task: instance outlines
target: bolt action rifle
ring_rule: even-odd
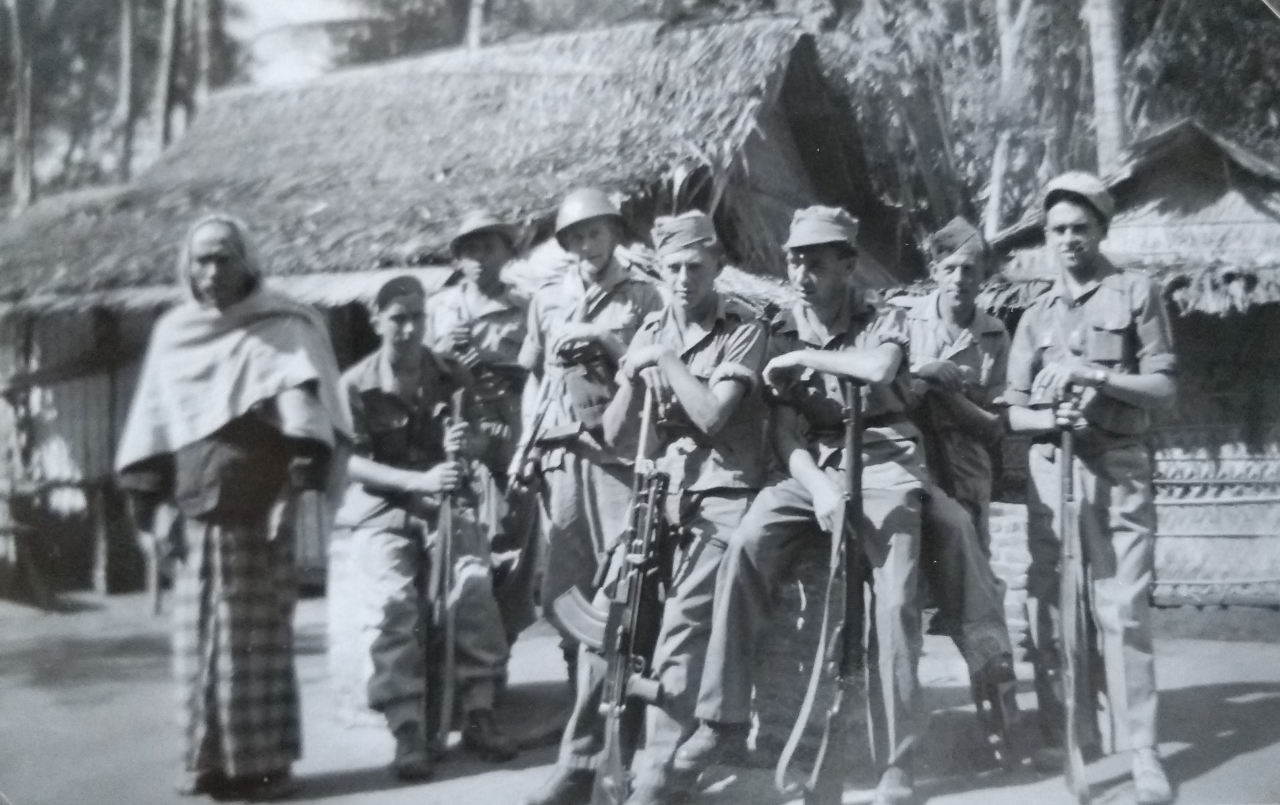
[[[866,707],[865,658],[862,636],[864,620],[862,582],[865,572],[856,527],[862,520],[862,451],[863,417],[861,383],[841,377],[845,422],[843,467],[847,484],[843,509],[839,514],[831,543],[830,561],[820,637],[804,702],[775,770],[775,784],[781,792],[787,789],[787,772],[800,739],[808,724],[828,655],[828,634],[836,637],[839,653],[835,676],[835,689],[825,720],[823,735],[813,769],[805,788],[804,801],[821,805],[835,805],[841,802],[843,785],[859,716]],[[833,605],[841,588],[844,593],[844,607],[832,629]]]
[[[437,522],[437,554],[428,583],[429,616],[428,639],[424,642],[427,649],[427,678],[428,736],[441,752],[446,748],[451,731],[456,699],[456,613],[449,603],[453,592],[455,555],[453,514],[456,492],[449,492],[442,499]],[[452,394],[448,427],[463,421],[463,406],[465,390],[459,389]],[[454,452],[446,456],[450,462],[459,458]]]
[[[1060,522],[1061,555],[1060,570],[1060,614],[1063,663],[1062,677],[1065,718],[1064,781],[1081,805],[1088,805],[1091,801],[1090,787],[1085,772],[1079,732],[1078,713],[1081,673],[1087,673],[1090,666],[1088,627],[1088,596],[1086,572],[1079,533],[1079,514],[1074,485],[1074,433],[1071,427],[1064,427],[1061,432],[1060,469],[1061,485]]]
[[[622,805],[631,793],[627,770],[643,720],[644,705],[661,701],[661,685],[647,675],[661,624],[666,521],[663,512],[670,476],[656,470],[646,455],[656,396],[650,386],[646,389],[629,524],[611,562],[618,575],[608,597],[608,613],[601,613],[575,587],[555,601],[555,610],[568,632],[585,646],[604,653],[607,666],[600,707],[605,722],[603,760],[597,772],[591,800],[591,805]]]

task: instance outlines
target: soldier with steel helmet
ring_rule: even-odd
[[[1065,725],[1058,639],[1060,491],[1063,452],[1059,443],[1062,428],[1074,428],[1074,472],[1080,540],[1091,581],[1092,612],[1101,641],[1114,749],[1130,750],[1138,803],[1150,805],[1172,801],[1172,793],[1156,750],[1156,688],[1149,597],[1153,571],[1155,518],[1151,453],[1146,439],[1153,413],[1169,407],[1175,394],[1175,362],[1167,313],[1157,284],[1143,272],[1117,269],[1099,250],[1114,213],[1114,201],[1104,184],[1094,175],[1072,171],[1049,182],[1044,193],[1046,248],[1058,271],[1054,285],[1030,305],[1020,320],[1009,355],[1006,399],[1011,429],[1032,437],[1028,494],[1030,565],[1028,579],[1029,611],[1042,731],[1048,745],[1041,759],[1060,767]],[[1090,707],[1079,725],[1087,750],[1100,744]]]
[[[602,417],[617,389],[616,374],[627,347],[646,316],[663,306],[659,290],[619,261],[615,253],[625,237],[624,217],[602,190],[581,188],[567,195],[559,207],[554,236],[572,260],[562,280],[536,293],[530,303],[526,338],[518,359],[537,388],[532,409],[525,412],[526,425],[540,418],[536,434],[530,426],[523,436],[538,445],[538,470],[542,473],[547,552],[539,598],[550,621],[564,635],[567,656],[577,651],[550,605],[574,586],[591,599],[599,565],[625,529],[631,494],[631,459],[615,451],[603,439]],[[565,732],[555,775],[527,803],[567,803],[565,785],[575,770],[592,769],[598,763],[599,737],[583,719],[575,718]]]

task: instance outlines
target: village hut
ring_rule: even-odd
[[[844,205],[863,220],[861,249],[868,283],[884,286],[913,276],[912,250],[900,241],[895,215],[873,196],[850,112],[824,81],[813,39],[790,17],[765,17],[685,27],[643,23],[484,48],[451,51],[341,72],[298,84],[216,92],[181,141],[130,185],[51,197],[0,228],[0,380],[6,400],[6,487],[39,491],[22,516],[78,517],[100,537],[67,548],[83,553],[97,543],[99,568],[109,546],[129,544],[128,534],[105,535],[122,521],[109,479],[113,452],[151,324],[176,297],[170,283],[180,235],[201,212],[224,209],[250,222],[271,282],[327,310],[339,359],[348,364],[374,345],[361,303],[387,274],[413,267],[435,288],[448,280],[448,239],[464,212],[482,205],[523,225],[527,245],[547,240],[557,199],[572,186],[602,185],[616,194],[634,234],[647,232],[654,215],[696,207],[712,211],[734,262],[753,275],[778,277],[784,272],[781,244],[793,208],[816,202]],[[557,249],[552,240],[515,274],[526,287],[555,275]],[[747,293],[776,286],[739,272]]]
[[[1179,366],[1177,407],[1159,421],[1153,433],[1158,521],[1154,599],[1162,605],[1207,604],[1280,605],[1280,374],[1274,370],[1280,349],[1280,167],[1186,119],[1134,144],[1117,172],[1104,178],[1118,206],[1102,250],[1119,266],[1147,272],[1160,281],[1170,313]],[[984,292],[984,303],[1012,324],[1031,299],[1048,288],[1054,276],[1043,251],[1042,211],[1036,211],[994,239],[993,245],[1009,262]],[[1012,446],[1005,452],[1007,470],[1025,470],[1025,447]]]

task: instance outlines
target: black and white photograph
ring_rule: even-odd
[[[1280,805],[1280,0],[0,0],[0,805],[174,805],[263,801],[324,805]]]

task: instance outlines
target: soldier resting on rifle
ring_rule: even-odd
[[[635,443],[646,384],[653,389],[658,407],[655,440],[657,469],[671,476],[665,514],[671,530],[667,537],[678,544],[652,667],[652,677],[660,682],[661,697],[651,711],[645,751],[637,758],[637,781],[629,803],[643,805],[664,801],[670,790],[667,773],[676,748],[699,725],[694,713],[710,629],[716,576],[729,539],[763,480],[763,432],[765,409],[759,388],[759,374],[765,360],[766,330],[757,312],[716,292],[714,285],[724,261],[711,219],[699,211],[672,218],[658,218],[652,235],[670,297],[668,306],[646,318],[621,364],[618,394],[605,414],[605,439]]]
[[[570,668],[584,677],[577,684],[579,698],[604,683],[593,657],[579,655],[577,645],[551,608],[558,597],[575,587],[590,600],[596,592],[598,568],[626,528],[633,475],[630,462],[604,443],[601,424],[604,411],[616,393],[617,366],[644,317],[663,306],[659,290],[619,261],[614,252],[624,239],[624,217],[601,190],[583,188],[567,194],[557,213],[555,238],[574,259],[562,282],[538,291],[530,304],[528,330],[519,361],[530,370],[530,382],[539,384],[536,409],[547,406],[539,432],[524,435],[543,447],[539,459],[547,533],[545,570],[539,597],[549,621],[562,633],[566,659],[579,662]],[[562,740],[556,770],[544,786],[523,801],[535,805],[559,802],[561,786],[575,777],[573,770],[595,769],[600,751],[599,720],[594,713],[570,719]]]
[[[398,276],[378,291],[372,321],[382,343],[379,350],[351,367],[342,378],[355,422],[356,444],[349,466],[350,484],[337,518],[331,549],[332,561],[346,563],[347,571],[331,577],[352,580],[350,590],[330,590],[330,596],[347,596],[363,624],[373,668],[367,687],[369,706],[383,714],[397,742],[393,770],[404,779],[425,779],[433,770],[425,716],[425,696],[439,694],[425,689],[423,577],[428,558],[422,541],[435,527],[443,496],[455,492],[461,501],[453,521],[454,589],[450,599],[456,618],[456,674],[459,710],[464,713],[463,742],[470,749],[493,760],[509,760],[517,754],[514,745],[497,730],[492,715],[496,683],[504,676],[509,649],[493,591],[489,547],[501,502],[492,477],[479,461],[467,460],[483,454],[484,442],[472,420],[445,427],[451,393],[472,386],[466,368],[431,352],[423,343],[424,290],[414,278]],[[438,554],[437,534],[430,534],[430,553]]]
[[[1167,316],[1157,284],[1142,272],[1118,270],[1100,251],[1115,204],[1102,182],[1092,175],[1072,172],[1050,181],[1044,193],[1046,247],[1060,272],[1054,285],[1030,305],[1020,320],[1009,357],[1007,402],[1011,429],[1032,436],[1028,497],[1030,566],[1028,602],[1041,727],[1048,746],[1037,765],[1061,765],[1065,725],[1060,645],[1054,630],[1059,625],[1060,429],[1076,427],[1074,473],[1079,508],[1078,531],[1089,571],[1093,620],[1100,636],[1115,750],[1131,749],[1138,802],[1147,805],[1172,801],[1172,793],[1156,752],[1156,682],[1149,604],[1154,558],[1155,513],[1150,449],[1146,439],[1152,412],[1168,406],[1174,394],[1175,359]],[[1099,743],[1091,702],[1080,702],[1082,744],[1096,750]]]
[[[881,773],[876,802],[901,802],[912,795],[911,758],[922,718],[917,670],[921,641],[918,570],[922,497],[927,479],[917,429],[906,416],[908,328],[903,310],[875,305],[855,281],[857,222],[841,209],[812,207],[796,212],[786,246],[789,279],[804,299],[775,326],[774,346],[779,354],[768,363],[763,376],[778,394],[771,430],[775,450],[790,476],[760,492],[730,540],[716,583],[713,623],[696,713],[704,723],[677,751],[674,769],[689,773],[744,754],[750,716],[754,651],[760,631],[769,621],[772,589],[804,540],[820,538],[816,525],[829,534],[843,532],[839,519],[848,485],[842,467],[845,419],[839,376],[862,382],[865,416],[862,522],[853,523],[874,591],[873,639],[878,645],[878,664],[868,669],[881,696],[870,702],[877,729],[872,750]],[[862,579],[849,580],[851,594],[860,595]]]
[[[990,568],[988,519],[992,482],[990,447],[998,443],[1004,431],[1001,415],[990,410],[1003,391],[1009,339],[1003,323],[976,307],[975,296],[987,266],[987,248],[980,231],[958,217],[928,240],[930,271],[938,290],[918,302],[909,313],[910,355],[915,403],[912,415],[921,430],[933,487],[925,508],[922,553],[922,569],[938,600],[940,611],[931,624],[931,633],[952,635],[968,664],[976,705],[992,704],[992,718],[984,717],[984,725],[998,742],[1006,741],[1016,710],[1011,642],[1004,612],[1004,587]],[[1012,747],[997,744],[1001,759],[1010,760]]]
[[[449,246],[462,272],[462,281],[429,297],[426,308],[426,342],[436,352],[456,359],[469,369],[475,381],[470,406],[487,444],[481,458],[505,494],[513,495],[506,477],[521,434],[521,398],[529,371],[519,364],[519,353],[526,334],[527,308],[502,281],[501,271],[515,256],[517,229],[482,210],[466,214]],[[509,642],[536,619],[531,592],[536,549],[537,505],[520,506],[521,501],[509,499],[508,517],[494,547],[515,555],[516,565],[497,567],[497,596]]]

